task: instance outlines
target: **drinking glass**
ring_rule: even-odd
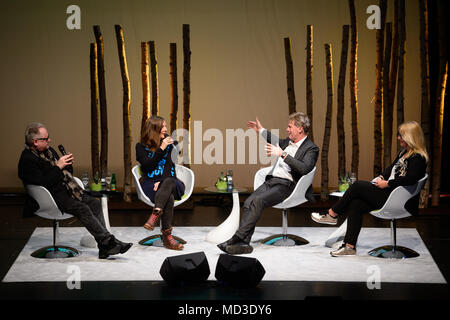
[[[110,172],[108,172],[105,177],[106,186],[106,190],[109,191],[110,191],[110,187],[112,176]]]
[[[84,172],[83,174],[82,172],[82,182],[85,190],[88,190],[89,188],[89,176],[88,172]]]

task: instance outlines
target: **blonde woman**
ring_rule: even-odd
[[[347,190],[342,198],[331,208],[323,212],[314,212],[310,215],[314,221],[325,224],[336,225],[338,215],[347,214],[347,231],[345,236],[343,245],[338,249],[329,253],[333,256],[343,256],[356,255],[356,245],[358,236],[362,226],[362,218],[365,213],[381,208],[386,201],[390,194],[396,187],[416,184],[425,175],[428,158],[424,143],[424,138],[422,130],[419,124],[413,120],[402,124],[399,126],[397,138],[402,149],[392,164],[379,176],[370,181],[357,181]],[[414,208],[417,208],[419,197],[415,198]]]

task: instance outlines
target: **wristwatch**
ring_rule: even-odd
[[[282,159],[285,159],[288,154],[286,151],[283,151],[281,155]]]

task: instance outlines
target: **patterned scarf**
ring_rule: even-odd
[[[64,168],[62,171],[64,175],[63,184],[73,199],[82,200],[83,190],[74,179],[72,174]],[[35,155],[40,158],[48,162],[53,166],[56,166],[57,160],[52,152],[48,149],[42,152],[40,152],[26,145],[25,144],[25,148],[31,151]]]

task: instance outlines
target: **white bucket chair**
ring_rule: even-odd
[[[192,194],[195,180],[195,177],[193,171],[186,167],[176,164],[175,166],[176,174],[177,178],[183,182],[185,186],[185,193],[180,200],[175,200],[174,207],[175,207],[180,205],[189,199]],[[132,172],[133,178],[136,188],[138,199],[142,201],[148,205],[154,208],[154,203],[146,196],[142,189],[141,185],[139,181],[142,175],[140,165],[137,165],[132,168]],[[140,241],[139,240],[139,244],[149,246],[156,246],[163,247],[161,235],[157,234],[148,237]],[[175,240],[185,245],[186,241],[177,236],[173,236]]]
[[[301,177],[297,183],[292,193],[282,202],[272,207],[275,208],[282,209],[282,234],[278,234],[270,236],[260,241],[265,244],[279,246],[291,246],[308,244],[309,242],[305,239],[299,236],[291,234],[288,234],[288,220],[287,209],[290,209],[308,201],[305,196],[307,190],[311,185],[313,181],[316,168],[315,166],[311,172]],[[254,188],[255,190],[265,182],[265,178],[272,168],[273,167],[266,167],[257,171],[254,178]]]
[[[27,193],[38,203],[39,207],[35,214],[43,218],[53,220],[53,245],[44,247],[33,252],[31,256],[38,258],[46,258],[50,259],[59,258],[68,258],[77,256],[81,253],[74,248],[58,245],[59,239],[59,221],[74,217],[69,214],[61,212],[57,206],[50,192],[43,186],[29,184],[25,186]],[[82,185],[81,181],[78,178],[74,177],[78,184]]]
[[[369,251],[369,255],[376,257],[402,259],[407,258],[418,257],[419,253],[411,249],[397,245],[396,226],[397,220],[411,216],[411,213],[405,208],[406,203],[412,198],[418,195],[423,188],[428,177],[426,173],[425,176],[415,184],[410,186],[400,186],[394,189],[389,196],[382,208],[378,210],[371,211],[370,214],[378,218],[389,220],[391,220],[391,245],[382,246]],[[342,244],[347,228],[347,218],[342,225],[327,239],[326,246],[331,247],[336,247]]]

